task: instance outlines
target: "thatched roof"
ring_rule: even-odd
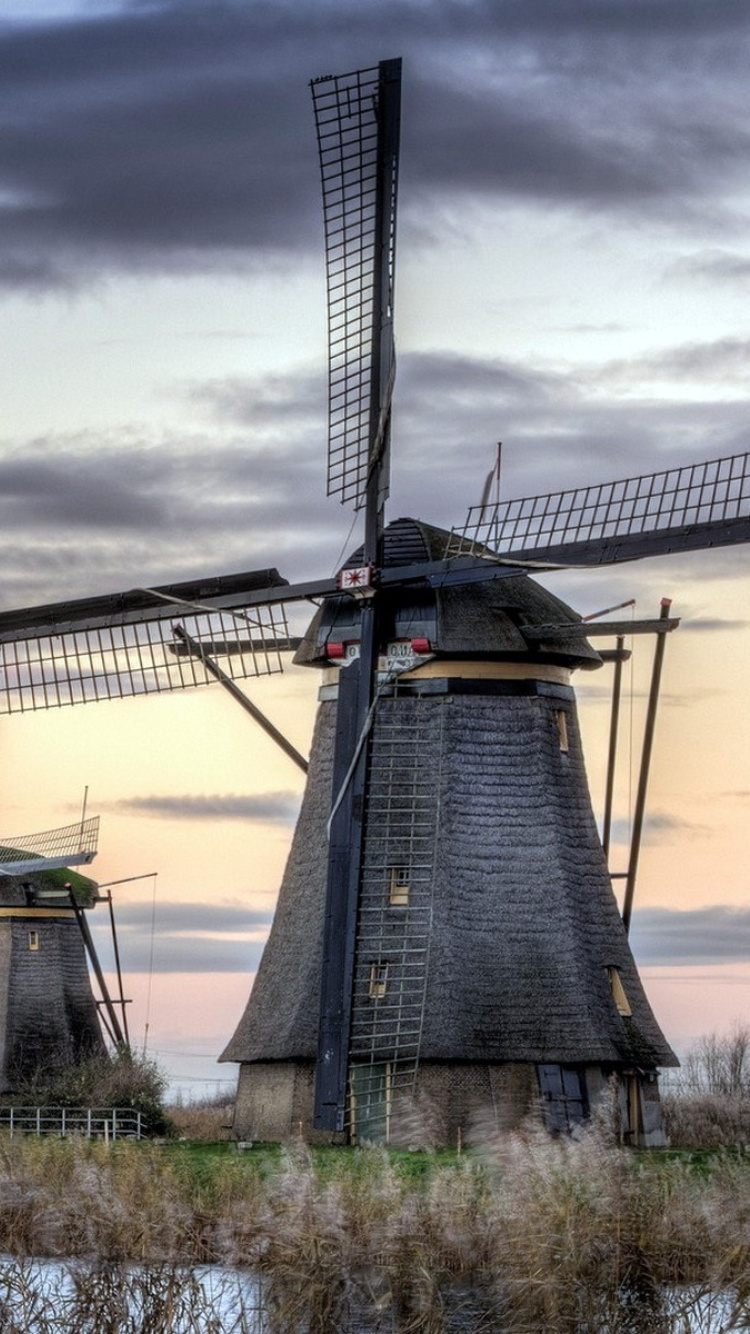
[[[586,640],[580,618],[572,609],[528,576],[510,573],[501,579],[420,591],[406,587],[384,593],[382,613],[387,638],[428,637],[437,656],[476,656],[563,664],[572,667],[598,667],[601,658]],[[402,518],[389,525],[385,533],[383,566],[389,568],[444,559],[450,536],[449,532],[413,519]],[[322,666],[326,660],[326,644],[330,641],[354,641],[359,639],[359,608],[350,597],[327,599],[310,626],[295,659],[297,663]],[[524,634],[525,625],[571,624],[570,638],[546,642],[528,639]],[[354,569],[363,562],[361,549],[352,555],[346,565]]]
[[[76,903],[83,908],[93,907],[97,899],[98,883],[70,868],[56,868],[16,875],[0,875],[0,906],[26,905],[38,891],[42,891],[48,906],[66,906],[70,903],[68,886],[72,892]],[[19,857],[29,858],[28,851],[19,852]]]

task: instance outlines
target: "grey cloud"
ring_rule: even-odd
[[[287,824],[293,823],[298,814],[300,799],[297,794],[290,792],[276,792],[267,794],[245,795],[236,794],[218,795],[151,796],[130,798],[118,803],[118,809],[157,818],[222,821],[233,820]]]
[[[730,0],[710,6],[710,23],[699,5],[590,3],[489,4],[436,0],[430,5],[389,0],[379,7],[259,3],[249,6],[194,0],[190,3],[125,4],[111,11],[42,24],[5,23],[0,29],[0,65],[4,93],[0,121],[0,203],[4,203],[0,277],[10,288],[59,288],[111,266],[196,269],[251,264],[270,252],[285,256],[319,244],[316,162],[307,80],[330,69],[345,70],[375,59],[387,31],[391,48],[406,55],[403,218],[416,237],[425,226],[425,200],[437,210],[433,228],[468,196],[546,200],[556,204],[652,213],[670,224],[700,213],[721,225],[735,181],[746,173],[750,149],[743,105],[750,18]]]
[[[0,460],[0,560],[3,606],[17,606],[192,577],[275,565],[290,580],[329,573],[342,548],[357,546],[358,534],[347,538],[349,513],[325,497],[324,369],[317,376],[306,366],[285,376],[235,378],[182,388],[205,409],[205,426],[190,436],[154,435],[138,428],[8,444]],[[588,396],[576,372],[436,352],[401,356],[394,414],[391,516],[413,513],[448,528],[463,524],[470,504],[477,504],[494,451],[489,442],[504,437],[503,495],[527,496],[744,451],[747,447],[747,405],[731,399],[701,402]],[[741,547],[699,553],[702,579],[743,573],[747,559]],[[624,575],[608,572],[608,585],[622,576],[629,585],[646,577],[630,568]],[[687,557],[671,561],[670,569],[695,570]]]
[[[641,965],[717,964],[750,961],[750,908],[712,905],[688,911],[677,911],[665,908],[637,908],[633,915],[631,943],[636,958]]]
[[[725,381],[746,381],[750,373],[750,339],[727,337],[707,343],[691,343],[638,357],[606,363],[586,376],[591,382],[613,383],[624,381],[632,385],[644,380],[662,379],[687,380],[693,385],[702,379],[715,383]]]
[[[681,620],[681,630],[691,632],[736,631],[746,629],[750,623],[748,620],[713,617],[696,617],[692,618],[688,615]]]
[[[217,903],[168,902],[157,904],[153,940],[153,966],[156,973],[208,973],[253,972],[257,967],[272,918],[272,912],[248,909],[238,904]],[[121,904],[115,901],[115,913],[122,964],[125,974],[148,972],[151,964],[152,920],[150,903],[127,902]],[[112,946],[109,925],[95,912],[90,915],[89,921],[103,968],[111,967]]]
[[[667,278],[676,277],[702,278],[731,283],[742,282],[750,277],[750,257],[718,249],[708,249],[697,253],[683,256],[671,265],[666,274]]]
[[[678,835],[683,838],[697,837],[707,832],[705,827],[666,813],[655,812],[647,815],[644,821],[643,841],[647,846],[671,841],[674,836]],[[617,819],[612,822],[612,842],[618,844],[626,844],[630,841],[631,825],[627,819]]]
[[[276,431],[320,425],[326,411],[326,376],[321,366],[308,372],[301,370],[292,377],[287,374],[269,375],[257,380],[246,377],[230,377],[191,387],[188,392],[193,401],[206,406],[216,418],[262,430],[270,426]]]
[[[250,909],[240,903],[221,901],[206,903],[186,902],[168,900],[157,904],[156,919],[158,930],[168,933],[193,935],[207,932],[222,935],[268,931],[273,917],[272,910]],[[135,932],[151,930],[151,902],[132,900],[120,903],[115,896],[115,910],[118,929]],[[95,912],[90,920],[97,920]]]

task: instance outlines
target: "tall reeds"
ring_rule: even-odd
[[[260,1151],[209,1158],[160,1146],[4,1139],[0,1143],[0,1250],[14,1257],[45,1256],[76,1258],[77,1291],[89,1283],[90,1301],[115,1302],[106,1284],[129,1287],[131,1306],[138,1283],[152,1285],[142,1325],[112,1323],[114,1314],[87,1329],[192,1330],[190,1311],[203,1310],[201,1330],[263,1329],[275,1334],[318,1334],[356,1330],[528,1334],[708,1334],[720,1295],[723,1327],[750,1330],[750,1159],[740,1153],[697,1157],[623,1152],[594,1130],[577,1140],[552,1139],[532,1125],[522,1133],[496,1138],[469,1155],[398,1155],[375,1149],[312,1152],[298,1144],[276,1154]],[[210,1263],[257,1276],[263,1290],[263,1318],[241,1301],[230,1320],[226,1303],[209,1323],[193,1267]],[[25,1328],[1,1320],[0,1329]]]

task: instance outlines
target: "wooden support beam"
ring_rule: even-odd
[[[636,634],[655,634],[662,636],[678,628],[680,623],[679,618],[660,618],[656,619],[592,622],[574,622],[534,626],[520,626],[521,631],[525,638],[535,640],[565,640],[573,634],[583,634],[586,638],[606,636],[626,637]]]

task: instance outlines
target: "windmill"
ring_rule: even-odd
[[[320,603],[296,659],[324,672],[306,790],[271,934],[248,1006],[222,1058],[241,1065],[235,1128],[240,1136],[280,1138],[298,1130],[327,1139],[410,1136],[415,1113],[433,1117],[434,1138],[450,1143],[481,1109],[490,1108],[496,1124],[514,1125],[541,1096],[548,1124],[558,1130],[583,1119],[613,1079],[625,1136],[632,1142],[660,1142],[657,1069],[675,1061],[645,998],[630,951],[591,810],[569,673],[601,662],[580,617],[529,576],[557,566],[587,566],[750,540],[750,469],[745,455],[550,496],[481,505],[453,535],[411,518],[385,525],[394,375],[393,313],[401,67],[396,61],[313,82],[326,231],[330,327],[329,494],[364,513],[364,541],[337,577],[289,585],[273,568],[0,613],[0,712],[24,711],[246,678],[281,669],[281,654],[293,646],[284,613],[295,601]],[[666,615],[639,628],[661,634],[675,625]]]
[[[96,883],[69,868],[89,865],[97,854],[99,817],[84,817],[76,823],[52,830],[0,840],[0,1091],[11,1091],[41,1075],[46,1079],[90,1057],[104,1055],[105,1048],[87,966],[87,953],[104,984],[84,913],[98,900]],[[101,992],[113,1015],[120,1042],[123,1036],[106,987]]]

